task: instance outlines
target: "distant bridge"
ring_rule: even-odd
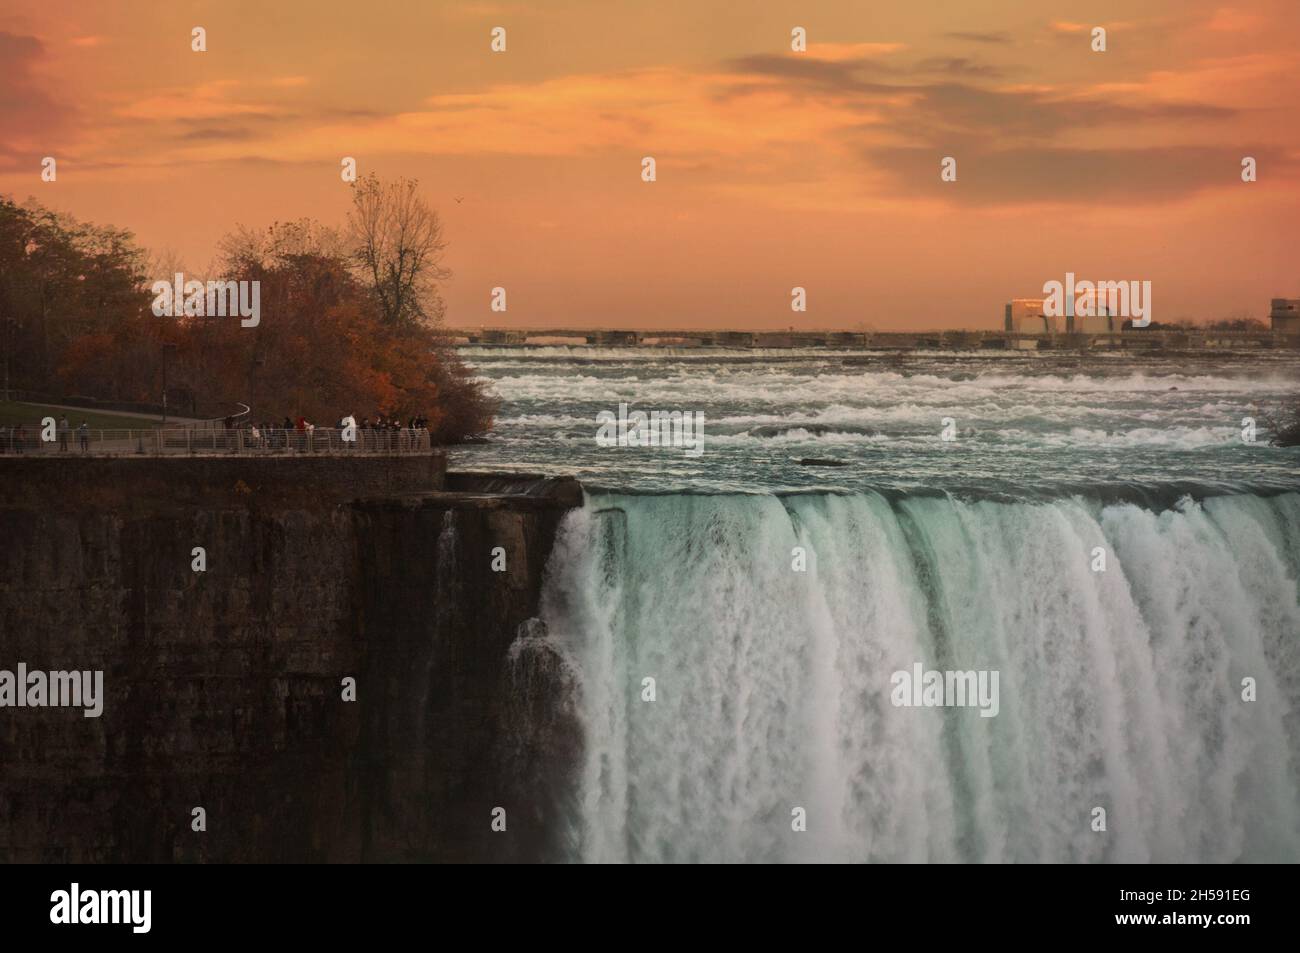
[[[1244,332],[1218,331],[1139,330],[1058,334],[997,331],[938,331],[892,332],[830,330],[818,331],[578,329],[574,328],[479,328],[447,328],[453,342],[484,346],[511,346],[565,344],[617,347],[835,348],[873,350],[1084,350],[1096,348],[1155,349],[1183,349],[1300,348],[1300,335],[1267,331]]]

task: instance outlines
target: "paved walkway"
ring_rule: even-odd
[[[102,407],[90,407],[75,405],[63,405],[54,403],[21,401],[13,402],[27,406],[44,407],[75,412],[97,413],[112,416],[128,417],[161,422],[161,415],[136,412],[121,411]],[[187,424],[199,424],[208,422],[204,419],[175,416],[169,413],[167,419],[168,423]]]

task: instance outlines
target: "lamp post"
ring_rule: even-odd
[[[168,399],[167,398],[167,358],[168,352],[176,349],[176,345],[171,343],[162,343],[162,350],[162,427],[165,428],[167,420]]]
[[[4,364],[4,400],[8,401],[10,397],[10,353],[12,349],[13,334],[12,330],[17,322],[11,318],[6,318],[2,321],[5,331]]]

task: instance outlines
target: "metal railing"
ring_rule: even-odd
[[[345,431],[335,428],[294,429],[245,427],[217,430],[191,426],[141,430],[73,428],[49,441],[43,440],[39,430],[28,429],[21,434],[16,428],[0,428],[0,454],[81,455],[119,456],[132,455],[238,454],[249,455],[331,454],[395,454],[428,452],[432,447],[428,430],[407,428],[378,430],[355,428],[350,435],[354,440],[344,440]]]

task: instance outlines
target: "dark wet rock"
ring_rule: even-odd
[[[825,436],[831,434],[850,434],[872,436],[879,435],[879,431],[874,428],[856,425],[844,424],[790,423],[777,425],[765,425],[752,428],[747,432],[751,436],[767,438],[778,437],[796,431],[804,431],[813,436]]]
[[[1300,422],[1280,428],[1275,434],[1270,441],[1270,445],[1281,447],[1289,447],[1300,446]]]
[[[4,709],[0,737],[0,862],[275,862],[536,860],[556,857],[560,809],[580,738],[568,706],[574,676],[536,618],[543,576],[559,521],[583,496],[575,481],[461,475],[444,482],[441,461],[416,457],[379,460],[125,460],[0,463],[0,665],[104,671],[104,710],[98,719],[63,709]],[[490,811],[505,807],[510,837],[492,832]],[[206,809],[207,832],[190,831],[191,809]],[[192,570],[192,547],[206,549],[207,571]],[[356,702],[342,700],[343,678],[356,678]]]

